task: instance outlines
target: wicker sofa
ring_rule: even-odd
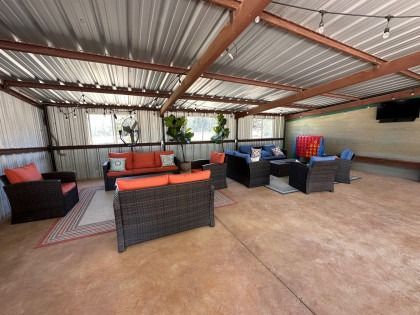
[[[138,243],[187,230],[203,226],[214,226],[214,189],[209,178],[204,180],[146,188],[124,191],[116,190],[113,203],[116,222],[118,249],[119,252],[123,252],[128,246]],[[173,176],[194,176],[194,174],[183,175],[185,174]],[[118,187],[121,179],[117,181]]]
[[[155,173],[169,173],[176,172],[179,168],[176,166],[169,166],[163,167],[160,159],[160,155],[164,155],[173,154],[173,151],[156,151],[152,152],[141,152],[109,153],[110,158],[126,158],[126,170],[117,172],[110,170],[110,161],[108,160],[103,163],[103,172],[105,191],[115,190],[116,179],[123,177]],[[175,165],[177,161],[175,157]]]
[[[228,177],[249,187],[254,187],[266,185],[270,184],[270,163],[266,160],[262,160],[257,162],[253,162],[249,163],[245,157],[239,156],[229,153],[226,154],[227,164],[227,177]]]
[[[315,161],[308,165],[303,164],[299,162],[294,162],[290,163],[289,176],[289,185],[307,194],[314,192],[328,191],[333,192],[334,190],[334,181],[337,168],[337,160],[326,160],[324,161]]]
[[[20,183],[11,184],[5,175],[1,176],[1,179],[4,184],[3,188],[9,200],[11,208],[11,224],[27,222],[65,216],[79,200],[76,176],[75,172],[52,172],[42,174],[43,180],[22,182]]]

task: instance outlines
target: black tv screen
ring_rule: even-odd
[[[419,117],[420,101],[419,97],[414,99],[398,100],[382,103],[377,106],[377,113],[376,118],[379,122],[383,123],[388,122],[400,122],[413,121]]]

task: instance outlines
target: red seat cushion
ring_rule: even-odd
[[[174,152],[172,151],[156,151],[155,153],[154,151],[155,167],[161,167],[162,165],[162,164],[161,160],[160,155],[167,155],[174,154]]]
[[[219,164],[223,164],[225,159],[225,153],[221,152],[217,152],[213,151],[212,153],[211,151],[210,163]]]
[[[108,177],[116,177],[127,176],[131,175],[135,173],[135,170],[133,169],[129,170],[121,171],[109,171],[107,174]]]
[[[210,178],[211,172],[210,170],[206,170],[204,171],[191,173],[185,174],[170,174],[169,177],[169,184],[176,184],[192,182],[198,181],[207,180]]]
[[[155,165],[154,152],[134,152],[133,155],[133,168],[135,169],[146,168],[150,168],[155,167]]]
[[[168,185],[168,175],[166,174],[164,175],[156,176],[143,178],[131,179],[118,179],[116,185],[117,183],[118,190],[123,191],[140,189],[164,186]]]
[[[178,167],[176,166],[168,166],[166,167],[153,167],[147,168],[133,169],[132,171],[132,175],[140,174],[155,173],[171,171],[174,171],[178,169]]]
[[[203,170],[201,169],[191,169],[191,172],[194,173],[200,172]]]
[[[61,185],[61,189],[64,195],[65,194],[66,194],[76,187],[76,183],[74,182],[71,182],[67,183],[62,183]]]
[[[126,165],[125,163],[126,170],[131,170],[133,167],[133,156],[132,152],[126,152],[122,153],[110,152],[109,154],[109,158],[125,158],[126,160]]]
[[[38,169],[34,163],[32,163],[22,167],[10,169],[5,169],[4,171],[7,178],[11,184],[21,183],[22,182],[35,181],[39,181],[43,179],[41,174]]]

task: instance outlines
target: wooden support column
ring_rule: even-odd
[[[57,169],[54,152],[53,151],[52,136],[50,127],[50,123],[49,119],[48,110],[47,106],[44,106],[43,109],[44,123],[46,127],[46,130],[48,143],[47,148],[48,146],[48,151],[50,155],[53,171],[57,171]]]
[[[239,123],[239,119],[235,117],[235,150],[238,150],[238,135]]]
[[[161,121],[162,138],[161,142],[161,146],[164,151],[166,150],[166,132],[165,128],[164,117],[160,117]]]

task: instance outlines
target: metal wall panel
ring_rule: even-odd
[[[42,147],[47,145],[45,129],[43,122],[43,114],[41,110],[23,102],[5,93],[0,91],[0,148]],[[9,155],[0,155],[0,174],[3,174],[5,168],[19,167],[34,162],[42,173],[51,170],[50,158],[48,152],[37,152],[35,153]],[[0,183],[0,221],[10,216],[10,206],[2,187],[3,183]]]

